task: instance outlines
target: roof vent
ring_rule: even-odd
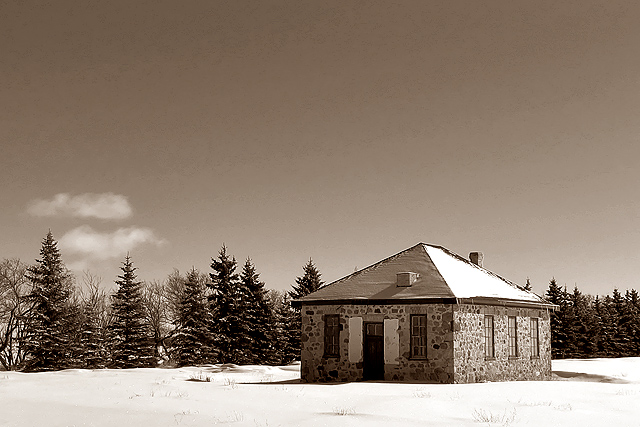
[[[472,252],[469,254],[469,258],[472,263],[480,267],[483,267],[483,253],[481,252]]]
[[[418,277],[418,274],[413,272],[399,272],[401,273],[397,273],[397,277],[396,286],[399,287],[408,287],[415,283]]]

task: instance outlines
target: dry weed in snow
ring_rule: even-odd
[[[190,376],[189,380],[193,381],[206,382],[211,382],[211,376],[203,373],[202,371],[198,371],[198,373]]]
[[[336,415],[344,416],[347,415],[354,415],[355,413],[355,409],[351,407],[334,407],[332,412]]]
[[[414,391],[413,395],[416,397],[423,398],[430,398],[432,397],[430,392],[428,391],[423,387],[421,387]]]
[[[475,422],[481,423],[485,424],[489,426],[499,426],[508,427],[512,425],[516,420],[517,411],[514,407],[510,410],[505,410],[500,413],[493,413],[490,411],[482,409],[474,409],[472,415]]]

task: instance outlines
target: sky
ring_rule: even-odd
[[[472,251],[483,251],[485,267],[521,285],[529,278],[536,293],[545,293],[550,279],[593,295],[640,287],[640,206],[638,187],[640,180],[640,4],[633,1],[434,2],[414,1],[145,1],[0,1],[0,257],[34,262],[49,229],[58,241],[64,263],[81,277],[83,270],[102,277],[104,286],[111,286],[128,251],[141,280],[163,280],[174,268],[184,272],[194,267],[206,273],[223,244],[241,265],[250,256],[268,289],[288,290],[310,257],[328,283],[421,242],[441,245],[465,257]]]

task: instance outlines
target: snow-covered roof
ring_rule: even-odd
[[[415,302],[431,300],[473,300],[483,302],[520,303],[539,305],[551,305],[539,296],[494,273],[481,267],[441,246],[420,243],[412,247],[327,285],[315,292],[297,300],[296,303],[326,302],[388,302],[397,301]],[[397,286],[397,274],[402,272],[415,272],[415,281],[409,286]]]

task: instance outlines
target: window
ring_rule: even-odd
[[[512,316],[508,316],[508,357],[518,357],[517,334],[517,326],[516,317]]]
[[[380,323],[376,322],[377,323],[367,323],[366,326],[366,335],[371,336],[383,336],[384,329],[383,324],[384,323]]]
[[[324,355],[331,357],[339,357],[339,339],[340,323],[340,319],[339,315],[325,315],[325,322],[324,334],[325,342],[325,348]]]
[[[427,314],[411,314],[411,357],[414,359],[427,359]]]
[[[426,348],[427,348],[426,339],[426,333],[427,315],[411,315],[411,336],[410,340],[411,348],[411,357],[418,359],[426,359],[427,355]]]
[[[539,347],[539,335],[538,322],[538,318],[530,318],[530,327],[531,357],[536,358],[540,356]]]
[[[484,353],[486,359],[492,359],[495,357],[494,338],[494,317],[489,315],[484,317]]]

